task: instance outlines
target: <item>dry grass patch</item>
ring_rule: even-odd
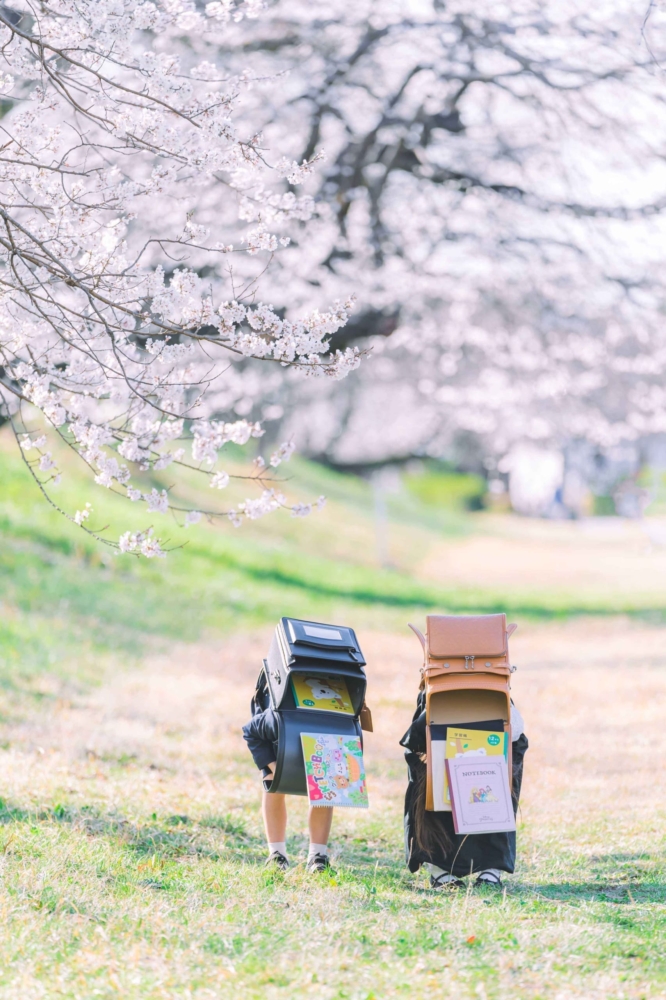
[[[546,605],[561,602],[580,603],[581,607],[661,607],[666,581],[666,519],[653,517],[637,520],[614,518],[590,518],[577,521],[547,521],[508,515],[502,516],[483,514],[475,517],[475,533],[456,539],[446,539],[431,547],[416,569],[420,577],[447,587],[503,589],[514,602],[542,599]]]
[[[285,877],[266,874],[257,782],[239,733],[269,629],[212,645],[181,647],[133,672],[120,672],[100,690],[59,700],[49,712],[33,708],[22,720],[4,725],[0,919],[0,998],[257,998],[307,997],[365,1000],[399,997],[512,998],[654,998],[666,996],[666,891],[663,825],[666,797],[648,763],[664,756],[666,675],[663,632],[616,619],[524,627],[515,638],[515,690],[532,744],[526,760],[518,871],[502,894],[486,890],[433,896],[422,876],[410,877],[400,856],[404,767],[397,741],[410,719],[420,662],[417,642],[406,635],[360,631],[369,660],[370,698],[379,730],[366,741],[372,810],[342,812],[335,821],[335,877],[311,879],[298,864]],[[293,800],[290,848],[296,860],[305,857],[305,806]]]

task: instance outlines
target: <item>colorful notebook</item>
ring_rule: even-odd
[[[446,759],[446,769],[450,789],[454,827],[456,834],[474,834],[515,831],[516,828],[506,764],[503,758],[462,756]]]
[[[446,728],[446,740],[431,739],[431,747],[434,807],[435,811],[451,811],[451,802],[444,760],[465,756],[502,756],[508,760],[508,733],[501,731],[480,730],[469,728],[460,728],[449,724]],[[438,725],[437,729],[444,729]]]
[[[354,712],[346,681],[341,677],[324,675],[293,674],[291,678],[293,695],[297,707],[313,710],[321,710],[331,712],[340,712],[353,715]]]
[[[361,744],[359,738],[339,735],[302,733],[301,737],[305,766],[308,796],[311,806],[347,806],[368,808],[368,800],[366,779]]]

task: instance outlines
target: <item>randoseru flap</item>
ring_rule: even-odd
[[[427,616],[427,631],[428,653],[430,657],[440,658],[447,657],[493,657],[504,656],[507,651],[507,630],[505,613],[496,615],[460,616],[432,615]]]

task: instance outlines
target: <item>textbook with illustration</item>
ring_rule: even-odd
[[[508,733],[501,731],[491,731],[461,728],[449,724],[446,728],[446,741],[432,740],[431,745],[433,776],[434,809],[438,811],[451,811],[451,801],[445,765],[445,760],[459,757],[478,756],[503,756],[507,760],[508,748]],[[438,793],[441,789],[441,797]]]
[[[347,806],[368,808],[368,800],[366,779],[360,738],[341,735],[302,733],[301,740],[304,758],[308,796],[310,804],[314,806]]]
[[[446,771],[451,793],[451,801],[455,834],[474,834],[515,831],[516,827],[508,776],[508,770],[503,759],[485,756],[461,756],[446,759]]]
[[[354,714],[353,707],[345,678],[326,675],[310,675],[304,674],[292,674],[291,680],[294,699],[297,707],[313,710],[319,710],[349,714]]]

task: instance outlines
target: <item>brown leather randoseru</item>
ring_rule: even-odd
[[[472,616],[428,615],[426,621],[426,636],[416,626],[410,625],[422,644],[424,654],[421,687],[425,687],[428,746],[430,750],[430,724],[461,724],[502,719],[505,731],[510,732],[510,675],[513,671],[509,661],[508,639],[518,626],[514,624],[506,625],[506,614]],[[433,809],[432,778],[429,752],[426,809]],[[509,774],[511,778],[511,754],[509,748]]]

